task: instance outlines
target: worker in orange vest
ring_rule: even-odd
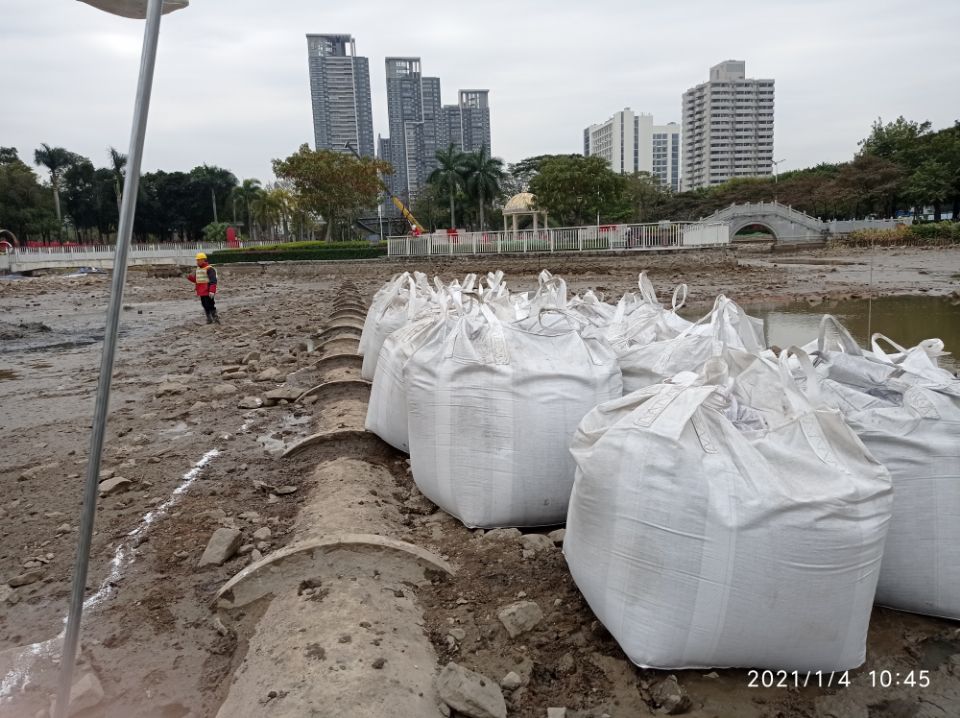
[[[200,300],[206,315],[207,323],[221,323],[215,305],[215,296],[217,288],[217,272],[207,261],[207,255],[201,252],[196,255],[197,268],[188,277],[189,281],[195,284],[196,293]]]

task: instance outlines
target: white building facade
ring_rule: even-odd
[[[608,162],[613,171],[622,174],[631,174],[635,172],[646,172],[656,177],[664,187],[679,192],[681,181],[681,127],[676,123],[655,126],[652,115],[634,112],[627,108],[616,113],[606,121],[586,128],[583,136],[585,156],[601,156]]]
[[[709,80],[683,93],[683,129],[684,143],[682,188],[688,190],[719,184],[734,178],[772,175],[774,134],[774,79],[746,79],[745,62],[730,60],[711,67]]]

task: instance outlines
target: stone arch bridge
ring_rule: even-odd
[[[752,225],[758,225],[768,229],[778,243],[805,243],[824,242],[832,237],[867,228],[879,228],[883,229],[895,227],[898,220],[848,220],[827,222],[776,202],[733,204],[701,219],[703,223],[724,223],[728,225],[731,241],[740,230]]]

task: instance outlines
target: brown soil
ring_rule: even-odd
[[[591,287],[612,297],[635,286],[637,272],[646,268],[664,296],[680,281],[690,284],[692,301],[702,306],[720,291],[744,302],[890,294],[950,294],[959,288],[960,250],[816,253],[813,264],[795,256],[716,253],[686,256],[486,258],[222,269],[221,326],[207,326],[186,281],[134,271],[128,283],[103,469],[134,481],[131,491],[100,499],[87,595],[100,591],[120,545],[132,558],[83,621],[83,662],[100,676],[107,697],[86,716],[162,718],[215,715],[244,647],[217,632],[209,606],[215,591],[250,560],[240,555],[218,568],[195,568],[210,533],[231,522],[243,530],[245,545],[259,526],[271,527],[270,551],[286,543],[318,458],[309,451],[293,460],[278,460],[275,450],[338,420],[337,407],[284,405],[247,411],[235,408],[241,396],[261,396],[276,384],[255,381],[256,371],[221,376],[221,369],[258,350],[260,370],[275,366],[305,389],[327,378],[314,365],[322,352],[308,353],[301,344],[322,332],[336,288],[345,277],[357,282],[365,299],[393,272],[413,268],[450,277],[472,271],[505,270],[511,290],[531,288],[541,267],[566,277],[573,292]],[[0,603],[0,658],[0,675],[17,647],[54,639],[62,629],[70,583],[108,285],[107,277],[49,277],[0,282],[4,329],[20,326],[0,346],[0,430],[3,440],[0,485],[0,584],[29,570],[23,565],[38,558],[43,577]],[[517,542],[500,543],[477,536],[443,514],[409,515],[415,538],[457,564],[458,576],[420,594],[441,662],[454,659],[496,680],[512,669],[528,681],[510,696],[511,715],[543,717],[548,706],[568,706],[573,715],[643,716],[652,710],[648,687],[663,675],[634,668],[582,601],[558,550],[523,559]],[[960,653],[956,624],[877,609],[873,618],[868,665],[854,676],[861,686],[869,669],[929,665],[932,685],[925,690],[877,689],[856,694],[870,717],[938,715],[931,706],[958,694],[958,677],[949,671],[949,656]],[[835,690],[750,689],[745,671],[720,671],[715,679],[694,671],[676,674],[693,699],[695,716],[827,716],[832,708],[814,700]],[[47,705],[56,679],[54,655],[41,656],[28,685],[0,698],[0,715],[31,716]],[[523,593],[542,607],[546,619],[531,633],[509,640],[495,613]],[[213,447],[220,451],[169,509],[133,540],[127,536],[151,509],[168,500],[190,470]],[[399,492],[410,488],[402,455],[377,457],[397,478]],[[464,628],[468,637],[453,650],[446,637],[451,626]],[[262,484],[300,486],[296,493],[272,497]],[[182,383],[183,393],[157,397],[162,382]],[[216,396],[220,384],[234,385],[238,393]],[[873,263],[873,290],[867,288]]]

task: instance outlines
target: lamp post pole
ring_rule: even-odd
[[[779,160],[770,160],[774,168],[775,194],[775,202],[779,201],[778,200],[778,195],[777,191],[778,187],[778,171],[779,165],[786,160],[783,157]]]
[[[92,433],[84,487],[83,502],[69,611],[61,659],[60,683],[53,718],[63,718],[67,715],[80,633],[90,553],[94,526],[100,468],[109,404],[111,381],[115,357],[120,313],[127,266],[127,258],[133,227],[145,135],[164,0],[148,0],[142,53],[129,147],[127,172],[124,179],[110,297],[107,314]],[[119,3],[115,1],[83,0],[115,14],[124,14],[129,17],[143,16],[142,3]],[[187,3],[181,2],[176,6],[183,7]]]

